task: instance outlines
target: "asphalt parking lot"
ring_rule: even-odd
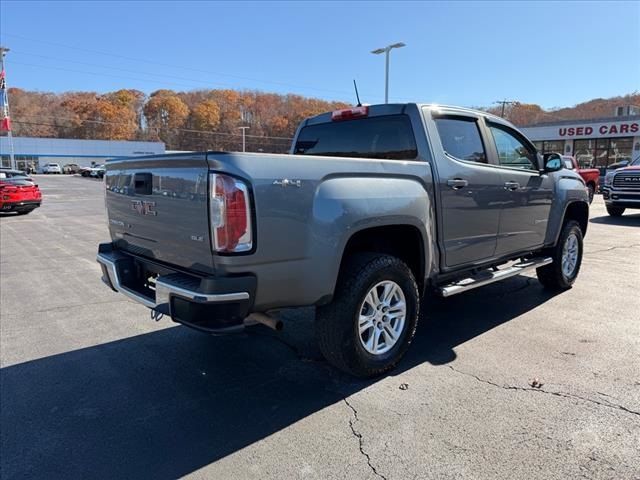
[[[215,337],[195,332],[166,320],[152,321],[148,310],[107,289],[100,281],[100,270],[95,261],[97,243],[108,239],[101,181],[65,176],[36,176],[44,195],[44,205],[28,216],[0,218],[1,478],[192,478],[507,479],[638,479],[640,470],[640,213],[626,213],[621,219],[608,217],[600,196],[593,203],[581,274],[574,288],[558,295],[547,294],[533,277],[519,277],[448,299],[427,299],[415,343],[397,371],[376,381],[359,381],[332,370],[322,359],[311,336],[312,310],[284,312],[285,330],[280,336],[260,326],[235,336]]]

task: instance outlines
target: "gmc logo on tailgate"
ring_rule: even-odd
[[[136,212],[141,215],[152,215],[154,216],[158,214],[155,210],[156,202],[149,201],[133,200],[132,203],[132,209]]]

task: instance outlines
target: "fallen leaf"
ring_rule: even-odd
[[[534,378],[530,383],[530,386],[534,388],[541,388],[544,384],[540,382],[538,378]]]

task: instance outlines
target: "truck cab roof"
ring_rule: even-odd
[[[494,122],[514,127],[511,123],[499,117],[488,112],[469,108],[456,106],[427,103],[395,103],[393,104],[385,104],[363,105],[368,110],[366,116],[370,117],[374,116],[393,115],[406,113],[408,109],[426,109],[437,112],[440,111],[444,114],[448,114],[453,115],[457,114],[464,115],[471,115],[479,117],[484,117]],[[301,126],[305,126],[323,123],[330,122],[335,112],[327,112],[308,118],[302,122]],[[355,106],[350,109],[356,109],[359,108]],[[342,111],[349,110],[344,108]]]

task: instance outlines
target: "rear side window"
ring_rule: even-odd
[[[487,163],[487,158],[477,123],[475,119],[469,118],[460,118],[444,117],[435,119],[442,145],[446,153],[456,158],[463,160],[483,163]]]
[[[417,158],[417,148],[410,120],[407,115],[401,114],[332,122],[304,127],[298,136],[294,150],[294,154],[326,156],[338,156],[362,158],[373,158],[397,160],[411,160]]]

